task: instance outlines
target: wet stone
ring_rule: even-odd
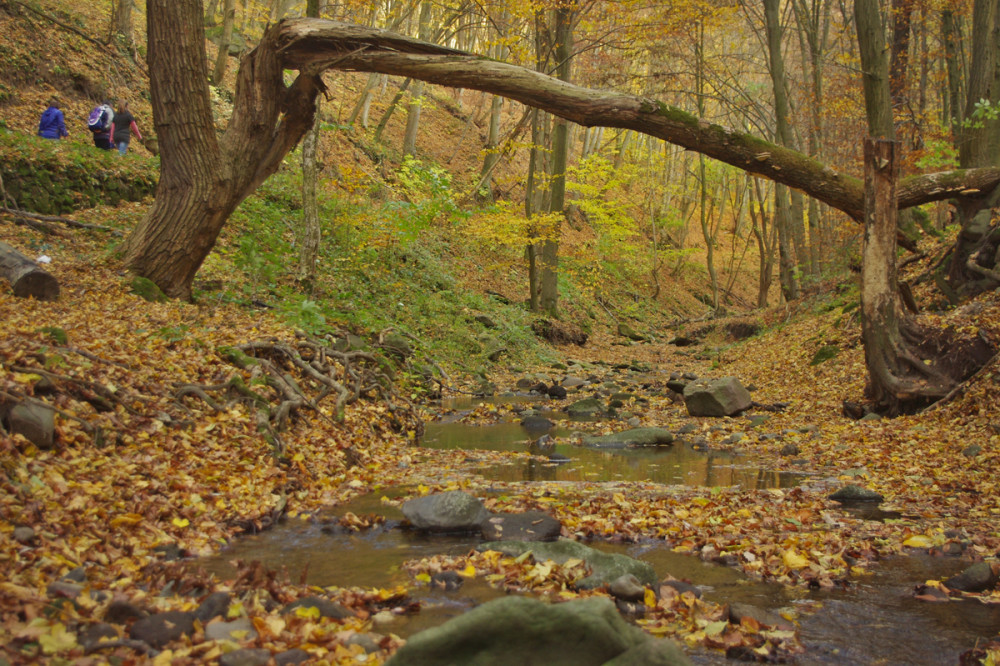
[[[780,455],[786,457],[795,456],[799,455],[800,451],[799,447],[793,443],[788,443],[783,446],[780,451]]]
[[[82,628],[78,635],[78,641],[85,650],[89,650],[103,640],[118,640],[119,636],[117,630],[109,624],[103,623],[95,623]]]
[[[86,570],[83,566],[74,568],[60,579],[67,582],[82,583],[86,581]]]
[[[22,544],[27,544],[31,542],[36,538],[36,534],[33,528],[26,526],[21,526],[14,529],[13,536],[14,540]]]
[[[367,633],[356,633],[346,640],[346,645],[358,645],[362,647],[366,653],[371,654],[379,652],[380,648],[375,636]]]
[[[645,596],[646,589],[633,574],[625,574],[612,581],[609,585],[609,590],[612,596],[619,600],[628,601],[642,601]]]
[[[114,600],[108,606],[103,617],[106,622],[116,624],[124,624],[131,620],[142,619],[149,614],[130,602],[123,600]]]
[[[849,484],[829,495],[827,499],[840,502],[882,502],[884,499],[882,495],[874,491],[853,484]]]
[[[544,432],[551,429],[556,425],[553,421],[541,416],[526,416],[521,420],[520,425],[527,430],[531,432]]]
[[[308,652],[299,648],[284,651],[274,655],[274,660],[277,666],[294,666],[311,658],[312,655]]]
[[[446,591],[453,591],[458,589],[463,585],[464,581],[461,575],[454,571],[445,571],[432,574],[430,582],[431,586]]]
[[[232,599],[229,592],[213,592],[205,598],[194,612],[196,617],[204,624],[217,617],[225,617]]]
[[[530,512],[497,514],[488,518],[482,525],[482,532],[483,538],[489,541],[511,540],[518,541],[550,541],[559,537],[562,527],[560,521],[542,511],[528,511]]]
[[[293,612],[300,607],[307,608],[314,607],[318,609],[321,617],[337,619],[342,619],[350,617],[354,615],[351,611],[341,605],[324,598],[313,596],[307,596],[293,602],[285,606],[282,610],[282,614]]]
[[[169,611],[155,614],[139,620],[132,625],[129,631],[130,638],[143,641],[153,647],[159,649],[184,635],[193,635],[195,614],[179,611]]]
[[[729,609],[729,621],[734,624],[739,624],[745,618],[752,618],[761,624],[785,631],[794,631],[795,627],[792,623],[781,616],[766,610],[749,604],[739,603],[732,603]]]
[[[266,649],[255,649],[243,648],[222,655],[219,659],[220,666],[266,666],[271,658],[271,652]]]
[[[1000,565],[986,562],[978,562],[957,575],[946,580],[942,583],[950,589],[968,592],[981,592],[993,589],[1000,580],[998,573]]]
[[[46,588],[47,594],[51,597],[58,598],[75,599],[83,592],[83,586],[75,583],[59,580],[51,583]]]
[[[700,588],[688,582],[676,579],[668,579],[670,580],[665,580],[660,583],[661,597],[665,586],[674,589],[678,594],[682,594],[686,592],[691,592],[695,598],[701,598],[703,593]]]
[[[244,616],[231,621],[217,621],[208,623],[205,627],[204,632],[206,640],[223,640],[246,641],[251,640],[257,637],[257,633],[254,629],[250,620]]]
[[[478,532],[490,514],[479,499],[462,491],[450,491],[407,500],[400,509],[409,522],[418,530],[434,532]]]
[[[547,395],[551,398],[556,399],[565,399],[567,396],[567,390],[565,387],[557,385],[553,385],[546,390]]]

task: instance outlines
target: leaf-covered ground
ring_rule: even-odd
[[[299,647],[331,663],[379,662],[393,652],[400,639],[382,634],[370,655],[353,636],[375,633],[373,618],[383,611],[413,612],[406,589],[311,589],[248,566],[235,581],[208,580],[168,560],[214,552],[241,531],[267,528],[276,519],[307,519],[316,511],[372,491],[403,485],[411,495],[459,487],[475,493],[487,485],[474,471],[486,461],[529,455],[416,449],[419,425],[374,389],[348,405],[339,421],[333,396],[295,412],[276,456],[251,401],[228,401],[220,411],[193,395],[177,396],[179,386],[219,387],[239,374],[245,385],[267,394],[262,378],[228,363],[218,350],[258,340],[295,345],[295,334],[266,315],[222,303],[152,303],[135,296],[118,261],[91,242],[69,237],[57,245],[51,270],[62,283],[62,297],[55,304],[21,300],[0,288],[0,400],[43,402],[57,409],[57,446],[41,451],[21,436],[4,436],[0,458],[0,658],[12,662],[104,663],[115,657],[135,662],[198,663],[247,645],[273,652]],[[788,403],[784,412],[767,412],[766,427],[751,427],[747,418],[700,420],[698,434],[708,446],[737,448],[762,467],[810,472],[812,480],[795,489],[748,491],[735,488],[664,487],[648,483],[490,483],[490,510],[547,510],[563,522],[565,536],[583,539],[662,540],[679,552],[741,568],[753,577],[789,585],[848,586],[889,555],[917,548],[958,554],[970,562],[996,557],[1000,542],[998,371],[989,365],[947,403],[914,417],[856,422],[842,417],[841,402],[861,397],[865,376],[855,311],[848,303],[795,313],[775,312],[768,332],[739,344],[722,344],[711,362],[665,344],[628,345],[598,331],[586,348],[560,348],[559,353],[597,370],[604,364],[643,362],[666,375],[673,370],[741,377],[759,403]],[[644,629],[710,650],[744,649],[758,657],[790,657],[802,651],[794,631],[754,623],[727,624],[723,607],[663,587],[645,598]],[[128,641],[125,625],[114,625],[119,642],[85,650],[78,632],[106,617],[110,603],[123,600],[149,611],[192,610],[213,589],[235,593],[227,616],[248,618],[258,636],[239,642],[204,640],[204,626],[157,652]],[[445,569],[559,600],[578,596],[571,583],[585,572],[579,562],[562,566],[483,553],[410,562],[413,587],[425,584],[431,574]],[[851,482],[878,491],[901,517],[883,522],[863,521],[825,498],[832,488]],[[999,340],[1000,300],[990,293],[948,317],[949,325],[976,328]],[[691,420],[674,400],[652,397],[648,404],[628,406],[643,424],[674,428]],[[354,612],[346,621],[278,610],[286,603],[318,591]],[[26,249],[31,238],[3,227],[2,239]],[[504,413],[485,406],[469,417],[486,422]],[[824,346],[837,348],[835,357],[812,366],[816,352]],[[82,568],[83,580],[67,588],[63,577]],[[976,596],[984,603],[1000,603],[997,590]],[[512,386],[513,376],[498,370],[493,381]],[[795,456],[779,455],[789,442],[799,447]]]

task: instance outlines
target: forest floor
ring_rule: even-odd
[[[0,660],[22,663],[43,659],[102,664],[113,657],[180,663],[207,661],[237,647],[233,642],[206,640],[201,622],[186,636],[157,647],[127,637],[129,618],[112,623],[112,643],[92,646],[81,637],[117,603],[146,612],[195,609],[208,591],[227,590],[240,599],[228,608],[229,617],[248,617],[257,635],[242,644],[277,652],[300,647],[331,662],[354,663],[364,650],[350,636],[374,632],[371,618],[382,610],[407,608],[408,589],[315,589],[248,566],[235,581],[211,579],[174,560],[211,554],[242,532],[265,529],[277,520],[312,520],[317,512],[371,492],[402,487],[405,498],[456,488],[475,494],[488,486],[475,471],[486,460],[527,456],[523,453],[440,451],[415,447],[421,428],[415,413],[434,418],[432,409],[408,410],[401,395],[368,396],[347,405],[339,421],[331,397],[296,412],[283,433],[280,456],[260,432],[256,409],[217,390],[236,374],[261,393],[267,393],[254,370],[237,370],[218,350],[255,341],[296,345],[296,334],[267,314],[224,303],[147,302],[131,292],[126,272],[100,240],[80,234],[53,241],[51,270],[63,287],[58,302],[22,300],[0,290],[0,396],[7,402],[41,401],[57,410],[55,446],[42,450],[20,435],[4,436],[0,458]],[[825,302],[771,310],[765,332],[737,344],[722,345],[711,361],[665,343],[622,344],[622,338],[598,330],[584,347],[559,347],[558,354],[584,368],[643,363],[658,371],[740,377],[760,404],[787,403],[785,410],[767,413],[766,429],[749,429],[745,419],[699,419],[699,436],[707,447],[737,449],[758,467],[802,472],[866,487],[885,496],[882,508],[902,516],[885,522],[861,520],[827,499],[830,484],[759,490],[662,486],[650,483],[566,484],[489,482],[488,508],[495,511],[545,510],[562,521],[564,535],[576,539],[665,540],[677,551],[739,567],[750,576],[791,586],[849,587],[887,556],[915,550],[995,563],[1000,543],[998,371],[989,365],[943,405],[898,419],[852,421],[841,415],[841,402],[862,397],[865,373],[856,313],[849,303]],[[652,633],[710,649],[748,648],[759,658],[787,658],[802,650],[794,631],[775,630],[751,621],[727,626],[724,607],[682,596],[651,598],[642,625]],[[412,564],[412,586],[422,585],[420,574],[444,568],[558,599],[601,593],[573,591],[577,571],[479,555]],[[950,315],[945,323],[998,338],[1000,294],[990,293]],[[653,397],[628,409],[645,425],[673,428],[690,419],[673,400]],[[354,612],[348,619],[317,618],[307,613],[278,614],[279,606],[318,591]],[[557,369],[505,367],[489,378],[502,388],[511,388],[518,373]],[[368,663],[390,656],[401,639],[381,635]],[[487,423],[505,415],[503,408],[482,406],[465,418]],[[213,391],[218,404],[177,392],[186,385]],[[28,237],[5,226],[2,239],[28,246]],[[972,596],[984,603],[1000,603],[1000,591],[995,589]],[[820,347],[835,348],[834,358],[811,365]],[[924,596],[946,598],[948,592],[931,582]],[[790,441],[798,447],[797,455],[778,455]],[[613,421],[594,428],[623,429]]]

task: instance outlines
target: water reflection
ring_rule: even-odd
[[[556,446],[556,453],[569,458],[569,462],[555,463],[534,458],[509,464],[485,468],[476,472],[488,479],[511,482],[522,481],[644,481],[672,485],[679,484],[695,486],[740,486],[747,489],[796,487],[802,480],[804,475],[746,467],[741,457],[730,452],[714,451],[697,451],[682,442],[663,447],[648,447],[622,450],[592,449],[566,443],[571,434],[568,430],[557,428],[551,433],[563,442]],[[481,426],[452,422],[427,424],[421,446],[443,449],[526,451],[530,437],[527,431],[517,423],[503,423]]]

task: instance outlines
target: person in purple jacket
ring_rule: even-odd
[[[38,136],[50,139],[61,139],[68,136],[68,132],[65,125],[64,116],[59,107],[59,102],[57,98],[53,98],[49,101],[49,105],[41,116],[38,131]]]

